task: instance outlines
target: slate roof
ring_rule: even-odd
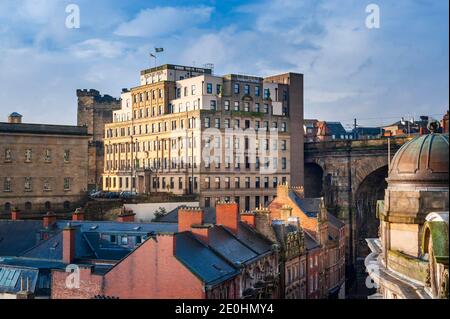
[[[101,234],[137,236],[145,237],[149,234],[156,233],[173,233],[177,231],[177,225],[173,224],[159,223],[128,223],[101,221],[86,221],[74,222],[70,221],[71,226],[77,228],[76,235],[75,256],[79,259],[120,260],[130,253],[135,247],[134,245],[126,246],[113,243],[101,238]],[[62,231],[69,221],[58,221],[55,225],[55,229],[52,237],[47,240],[41,242],[34,247],[24,253],[24,257],[49,259],[54,260],[62,260]]]
[[[320,209],[321,198],[307,198],[301,199],[296,192],[295,192],[291,190],[289,192],[289,197],[307,216],[312,218],[316,218]]]
[[[19,256],[23,253],[37,244],[38,240],[38,233],[42,226],[42,221],[22,221],[0,220],[0,256]]]
[[[193,273],[205,283],[211,285],[219,283],[235,276],[239,273],[239,270],[215,253],[207,246],[201,242],[190,232],[183,232],[175,235],[175,256],[181,262]]]
[[[178,210],[184,206],[180,206],[169,212],[163,216],[155,218],[154,221],[158,223],[178,223]],[[216,220],[215,215],[215,209],[213,208],[205,208],[203,209],[204,213],[204,223],[207,224],[215,224]]]
[[[333,135],[339,136],[348,134],[340,122],[326,122],[326,124],[330,134]]]
[[[76,126],[58,125],[37,124],[19,123],[12,123],[0,122],[0,133],[14,133],[33,134],[56,135],[84,136],[88,136],[87,127]]]
[[[218,253],[224,258],[232,263],[237,266],[248,263],[259,256],[259,254],[248,247],[240,241],[222,226],[215,226],[210,229],[209,241],[208,244]]]
[[[328,213],[328,220],[331,225],[339,229],[340,228],[344,227],[346,225],[343,222],[336,217],[330,213]]]
[[[306,231],[304,231],[305,245],[306,249],[308,250],[312,250],[320,247],[319,243],[315,240],[313,236]]]

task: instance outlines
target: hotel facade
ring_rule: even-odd
[[[140,86],[122,92],[122,109],[113,113],[113,123],[105,125],[105,168],[103,176],[103,189],[107,191],[134,191],[140,194],[167,192],[178,194],[199,194],[201,207],[215,206],[216,201],[236,201],[242,210],[250,210],[269,203],[276,195],[277,186],[282,183],[303,186],[303,74],[289,73],[266,78],[234,74],[215,77],[210,69],[171,65],[164,65],[141,72]]]

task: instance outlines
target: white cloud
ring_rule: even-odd
[[[116,58],[122,55],[126,47],[127,46],[123,43],[115,41],[107,41],[99,39],[90,39],[74,45],[69,49],[72,54],[77,57],[85,59],[90,58]]]
[[[208,21],[213,11],[211,7],[202,6],[200,7],[158,7],[141,11],[133,20],[119,25],[115,33],[117,35],[135,37],[144,37],[161,36],[170,33],[182,30],[186,28],[190,28]]]

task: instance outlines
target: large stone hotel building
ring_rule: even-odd
[[[140,86],[122,92],[122,109],[113,113],[113,122],[105,126],[105,168],[103,176],[103,189],[111,191],[135,191],[141,194],[151,194],[157,192],[171,192],[175,194],[200,194],[200,205],[204,207],[214,206],[218,200],[233,200],[240,204],[241,209],[249,210],[268,203],[275,197],[278,184],[285,183],[303,186],[303,74],[289,73],[265,78],[233,74],[222,76],[214,76],[211,69],[171,65],[165,65],[141,71]]]

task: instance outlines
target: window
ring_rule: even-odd
[[[282,159],[282,169],[285,170],[287,169],[287,160],[284,156]]]
[[[32,203],[30,202],[26,202],[25,205],[25,210],[29,212],[30,211],[32,210]]]
[[[281,149],[282,151],[286,151],[287,149],[287,142],[286,140],[282,140],[281,143]]]
[[[210,118],[205,118],[205,120],[204,124],[205,128],[210,128]]]
[[[220,177],[216,177],[215,180],[215,187],[216,189],[220,189]]]
[[[250,184],[251,182],[250,177],[246,177],[245,180],[245,187],[248,189],[250,189]]]
[[[250,93],[250,86],[246,84],[244,87],[244,94],[249,95]]]
[[[32,160],[32,151],[31,149],[27,149],[25,152],[25,162],[31,162]]]
[[[32,190],[32,178],[30,177],[26,177],[25,180],[24,186],[25,192],[31,192]]]
[[[273,179],[273,188],[277,188],[278,184],[278,179],[279,178],[275,177]]]
[[[240,178],[239,177],[235,177],[235,188],[238,189],[240,188]]]
[[[260,96],[260,86],[255,86],[255,96],[258,97]]]
[[[207,94],[212,94],[213,90],[213,86],[212,83],[207,83]]]
[[[179,177],[178,183],[178,187],[179,189],[183,189],[183,178],[181,177]]]
[[[216,92],[219,96],[222,92],[222,85],[221,84],[217,84],[216,88]]]
[[[234,103],[234,111],[239,111],[240,109],[239,103],[240,102],[236,101]]]
[[[211,100],[210,103],[210,109],[214,111],[216,111],[217,107],[217,102],[215,100]]]
[[[204,181],[205,183],[205,188],[210,189],[211,187],[209,186],[211,186],[210,182],[210,178],[208,177],[206,177]]]
[[[230,102],[229,100],[225,100],[224,103],[224,107],[225,111],[229,111],[230,109]]]
[[[225,128],[231,128],[230,119],[226,119],[225,118],[224,123]]]
[[[260,188],[260,177],[256,177],[255,180],[255,188],[258,189]]]
[[[221,125],[220,124],[220,118],[216,118],[215,121],[215,128],[220,129]]]
[[[46,193],[47,192],[51,191],[51,187],[50,180],[51,179],[47,178],[45,179],[44,180],[43,189]]]
[[[63,206],[64,210],[65,210],[67,211],[71,209],[71,203],[69,201],[65,201],[63,204]]]
[[[11,178],[7,177],[4,180],[4,192],[11,192],[12,190],[12,185],[11,187],[12,182]]]
[[[70,150],[65,150],[64,153],[64,162],[67,163],[70,161]]]
[[[258,112],[259,114],[260,110],[260,104],[259,103],[255,103],[255,112]]]
[[[270,97],[270,89],[264,89],[264,99],[269,99]]]
[[[205,197],[205,207],[208,208],[211,206],[211,198],[209,197]]]
[[[65,179],[64,177],[64,190],[66,191],[70,190],[70,178],[66,177]]]
[[[50,209],[51,211],[51,202],[47,201],[48,202],[45,202],[44,206],[45,210],[49,211]]]
[[[248,102],[245,102],[244,105],[244,110],[245,112],[249,112],[250,110],[250,106]]]
[[[268,104],[264,104],[264,112],[265,114],[269,114],[269,105]]]
[[[234,86],[234,94],[239,94],[240,92],[240,87],[239,83],[235,83]]]
[[[281,132],[287,132],[287,123],[285,122],[283,122],[281,126]]]
[[[226,189],[230,189],[231,188],[230,177],[225,177],[225,187]]]
[[[236,118],[234,127],[236,128],[240,128],[240,121],[241,120],[237,119]]]
[[[264,188],[267,189],[269,188],[269,177],[264,177]]]
[[[195,95],[196,93],[196,85],[192,85],[191,88],[191,95]]]
[[[44,162],[49,163],[51,162],[51,151],[50,149],[46,149],[44,152]]]

